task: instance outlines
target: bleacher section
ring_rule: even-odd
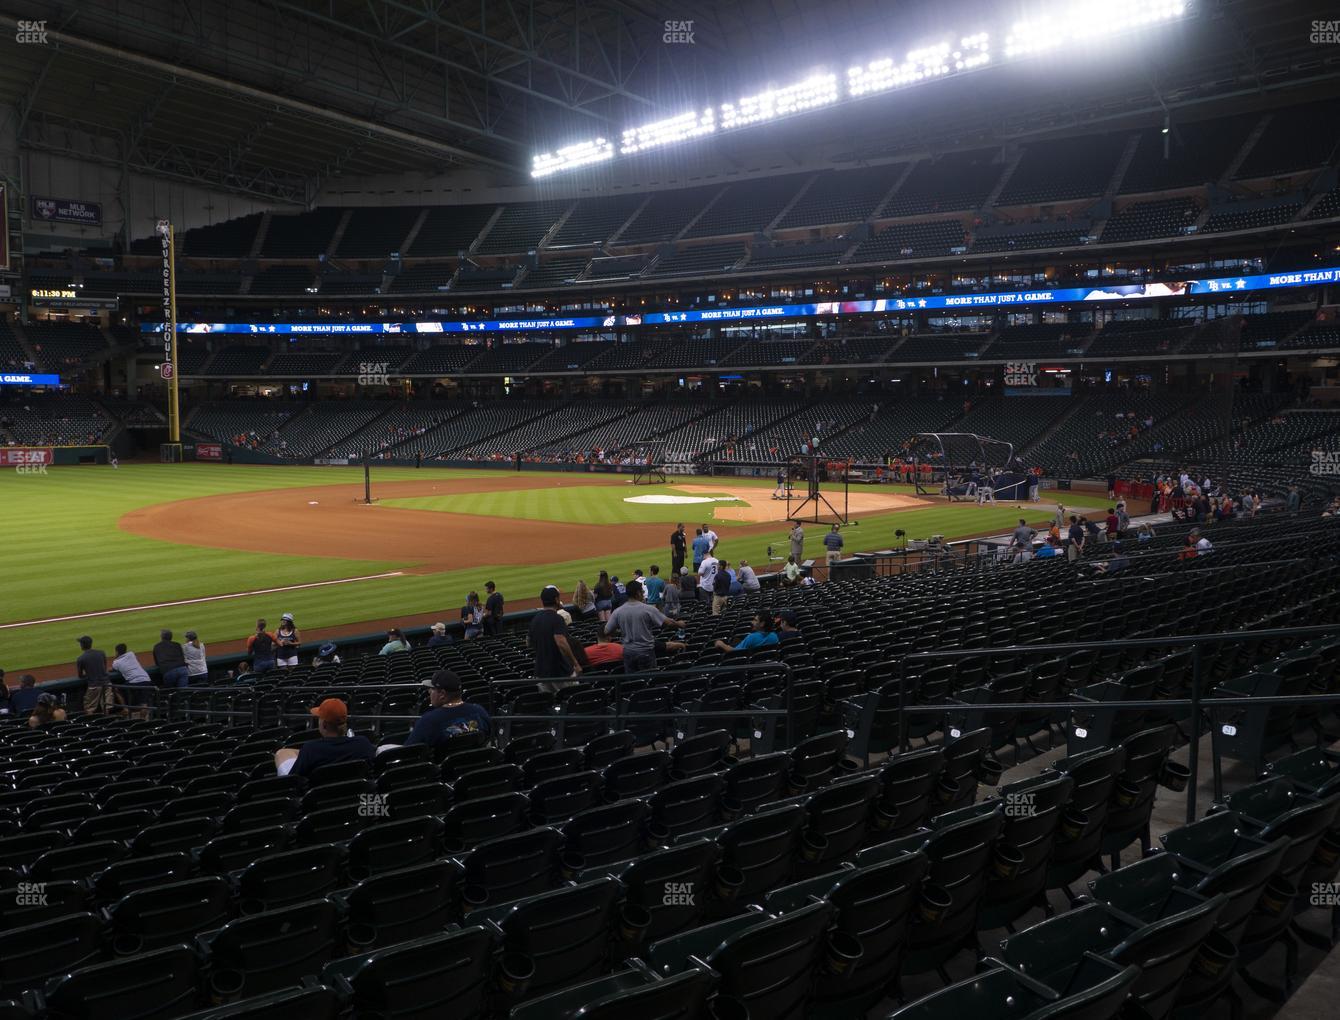
[[[108,350],[106,338],[96,325],[84,321],[32,320],[24,328],[31,346],[41,362],[53,371],[61,371],[81,363],[90,357]]]
[[[778,229],[860,222],[873,216],[879,204],[902,171],[902,167],[885,165],[840,171],[823,171],[779,222]]]
[[[826,456],[853,459],[867,463],[882,463],[885,457],[899,454],[905,443],[918,433],[945,430],[962,413],[962,409],[949,400],[918,398],[880,402],[867,409],[867,415],[845,431],[823,439],[821,448]]]
[[[405,254],[418,257],[439,256],[454,256],[467,253],[495,212],[496,205],[431,206],[422,228]]]
[[[671,254],[662,256],[648,272],[647,276],[664,277],[696,274],[707,275],[731,271],[746,254],[746,246],[741,242],[682,247]]]
[[[1003,172],[995,150],[982,150],[974,152],[949,154],[938,159],[921,161],[916,164],[907,178],[876,215],[887,218],[974,210],[980,208]]]
[[[1136,152],[1122,179],[1119,194],[1130,194],[1161,191],[1202,185],[1219,180],[1259,120],[1259,114],[1245,115],[1172,125],[1168,136],[1156,127],[1142,131]]]
[[[919,223],[904,223],[892,225],[873,234],[858,246],[850,261],[856,263],[922,258],[946,255],[955,249],[966,245],[964,228],[958,219]]]
[[[481,255],[523,253],[535,250],[554,224],[567,208],[569,203],[509,203],[474,252]]]
[[[566,220],[550,241],[549,249],[602,244],[609,240],[634,213],[646,198],[642,194],[632,194],[583,199],[579,200]]]
[[[33,401],[22,397],[0,400],[0,445],[18,445],[59,446],[99,444],[115,423],[88,397],[62,394],[39,401]]]
[[[392,207],[354,208],[344,233],[336,249],[335,257],[378,259],[387,257],[393,252],[400,251],[414,224],[422,213],[421,207]]]
[[[1180,236],[1194,226],[1201,209],[1193,198],[1183,197],[1130,204],[1108,218],[1101,235],[1102,243],[1115,243]]]
[[[294,258],[315,259],[326,254],[337,227],[348,210],[340,207],[327,207],[292,215],[272,215],[260,253],[263,258]]]
[[[718,185],[670,191],[654,192],[647,203],[617,239],[621,243],[644,243],[674,240],[721,189]]]
[[[802,174],[732,182],[720,197],[689,229],[685,237],[696,238],[755,232],[766,228],[798,193],[806,178]]]
[[[1321,167],[1334,157],[1340,132],[1340,115],[1331,102],[1318,102],[1274,111],[1266,128],[1237,170],[1236,179],[1277,176],[1292,171]]]
[[[255,294],[302,295],[316,286],[316,276],[314,268],[310,266],[284,265],[273,265],[265,268],[253,276],[250,292]]]
[[[1100,357],[1128,357],[1142,355],[1164,355],[1177,351],[1186,341],[1195,327],[1195,321],[1180,320],[1139,319],[1110,321],[1104,325],[1085,352],[1089,359]]]
[[[1022,158],[996,201],[996,206],[1027,205],[1096,197],[1100,196],[1116,168],[1117,161],[1127,143],[1125,136],[1114,134],[1039,142],[1026,146]]]
[[[387,411],[391,405],[381,402],[355,400],[351,401],[317,401],[288,419],[275,435],[260,447],[262,452],[286,459],[306,459],[316,456],[367,426]]]

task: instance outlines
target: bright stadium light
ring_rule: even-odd
[[[821,70],[792,85],[767,89],[754,95],[623,130],[618,153],[629,155],[704,135],[770,121],[809,110],[974,71],[1003,60],[1021,59],[1108,39],[1134,29],[1170,22],[1188,14],[1188,0],[1072,0],[1053,4],[994,33],[983,29],[966,34],[948,33],[938,41],[909,50],[901,60],[890,55],[848,68],[845,77]],[[599,139],[535,157],[532,176],[539,177],[613,157],[613,146]],[[993,57],[992,40],[1004,38],[1003,47]]]
[[[624,131],[619,152],[626,155],[710,133],[716,130],[716,116],[714,108],[708,108],[699,113],[690,111],[677,116]]]
[[[729,129],[774,119],[837,102],[840,97],[837,75],[829,73],[818,73],[796,84],[782,88],[766,90],[756,95],[743,98],[735,103],[724,103],[721,107],[721,128]]]
[[[532,178],[541,178],[560,171],[567,170],[612,158],[614,154],[613,146],[603,138],[598,138],[592,141],[578,143],[561,148],[552,153],[544,153],[534,157],[531,174]]]

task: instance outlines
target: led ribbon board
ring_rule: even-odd
[[[943,311],[1173,297],[1230,295],[1340,282],[1340,267],[1278,273],[1177,281],[989,293],[756,306],[619,315],[491,320],[465,320],[344,323],[178,323],[178,332],[200,334],[297,335],[459,334],[611,329],[648,325],[686,324],[778,319],[829,318],[847,315],[880,314],[902,311]],[[140,323],[143,333],[162,333],[162,323]]]

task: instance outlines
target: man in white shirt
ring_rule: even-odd
[[[720,538],[715,531],[710,528],[705,522],[702,526],[703,535],[709,540],[708,552],[713,554]]]
[[[707,597],[710,599],[719,565],[718,559],[709,552],[699,566],[698,574],[699,592],[707,592]]]

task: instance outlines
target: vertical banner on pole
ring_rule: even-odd
[[[161,218],[157,223],[157,231],[160,237],[162,260],[163,345],[160,375],[167,384],[169,393],[169,441],[174,444],[181,443],[179,395],[177,371],[177,330],[175,264],[175,245],[171,221]]]

